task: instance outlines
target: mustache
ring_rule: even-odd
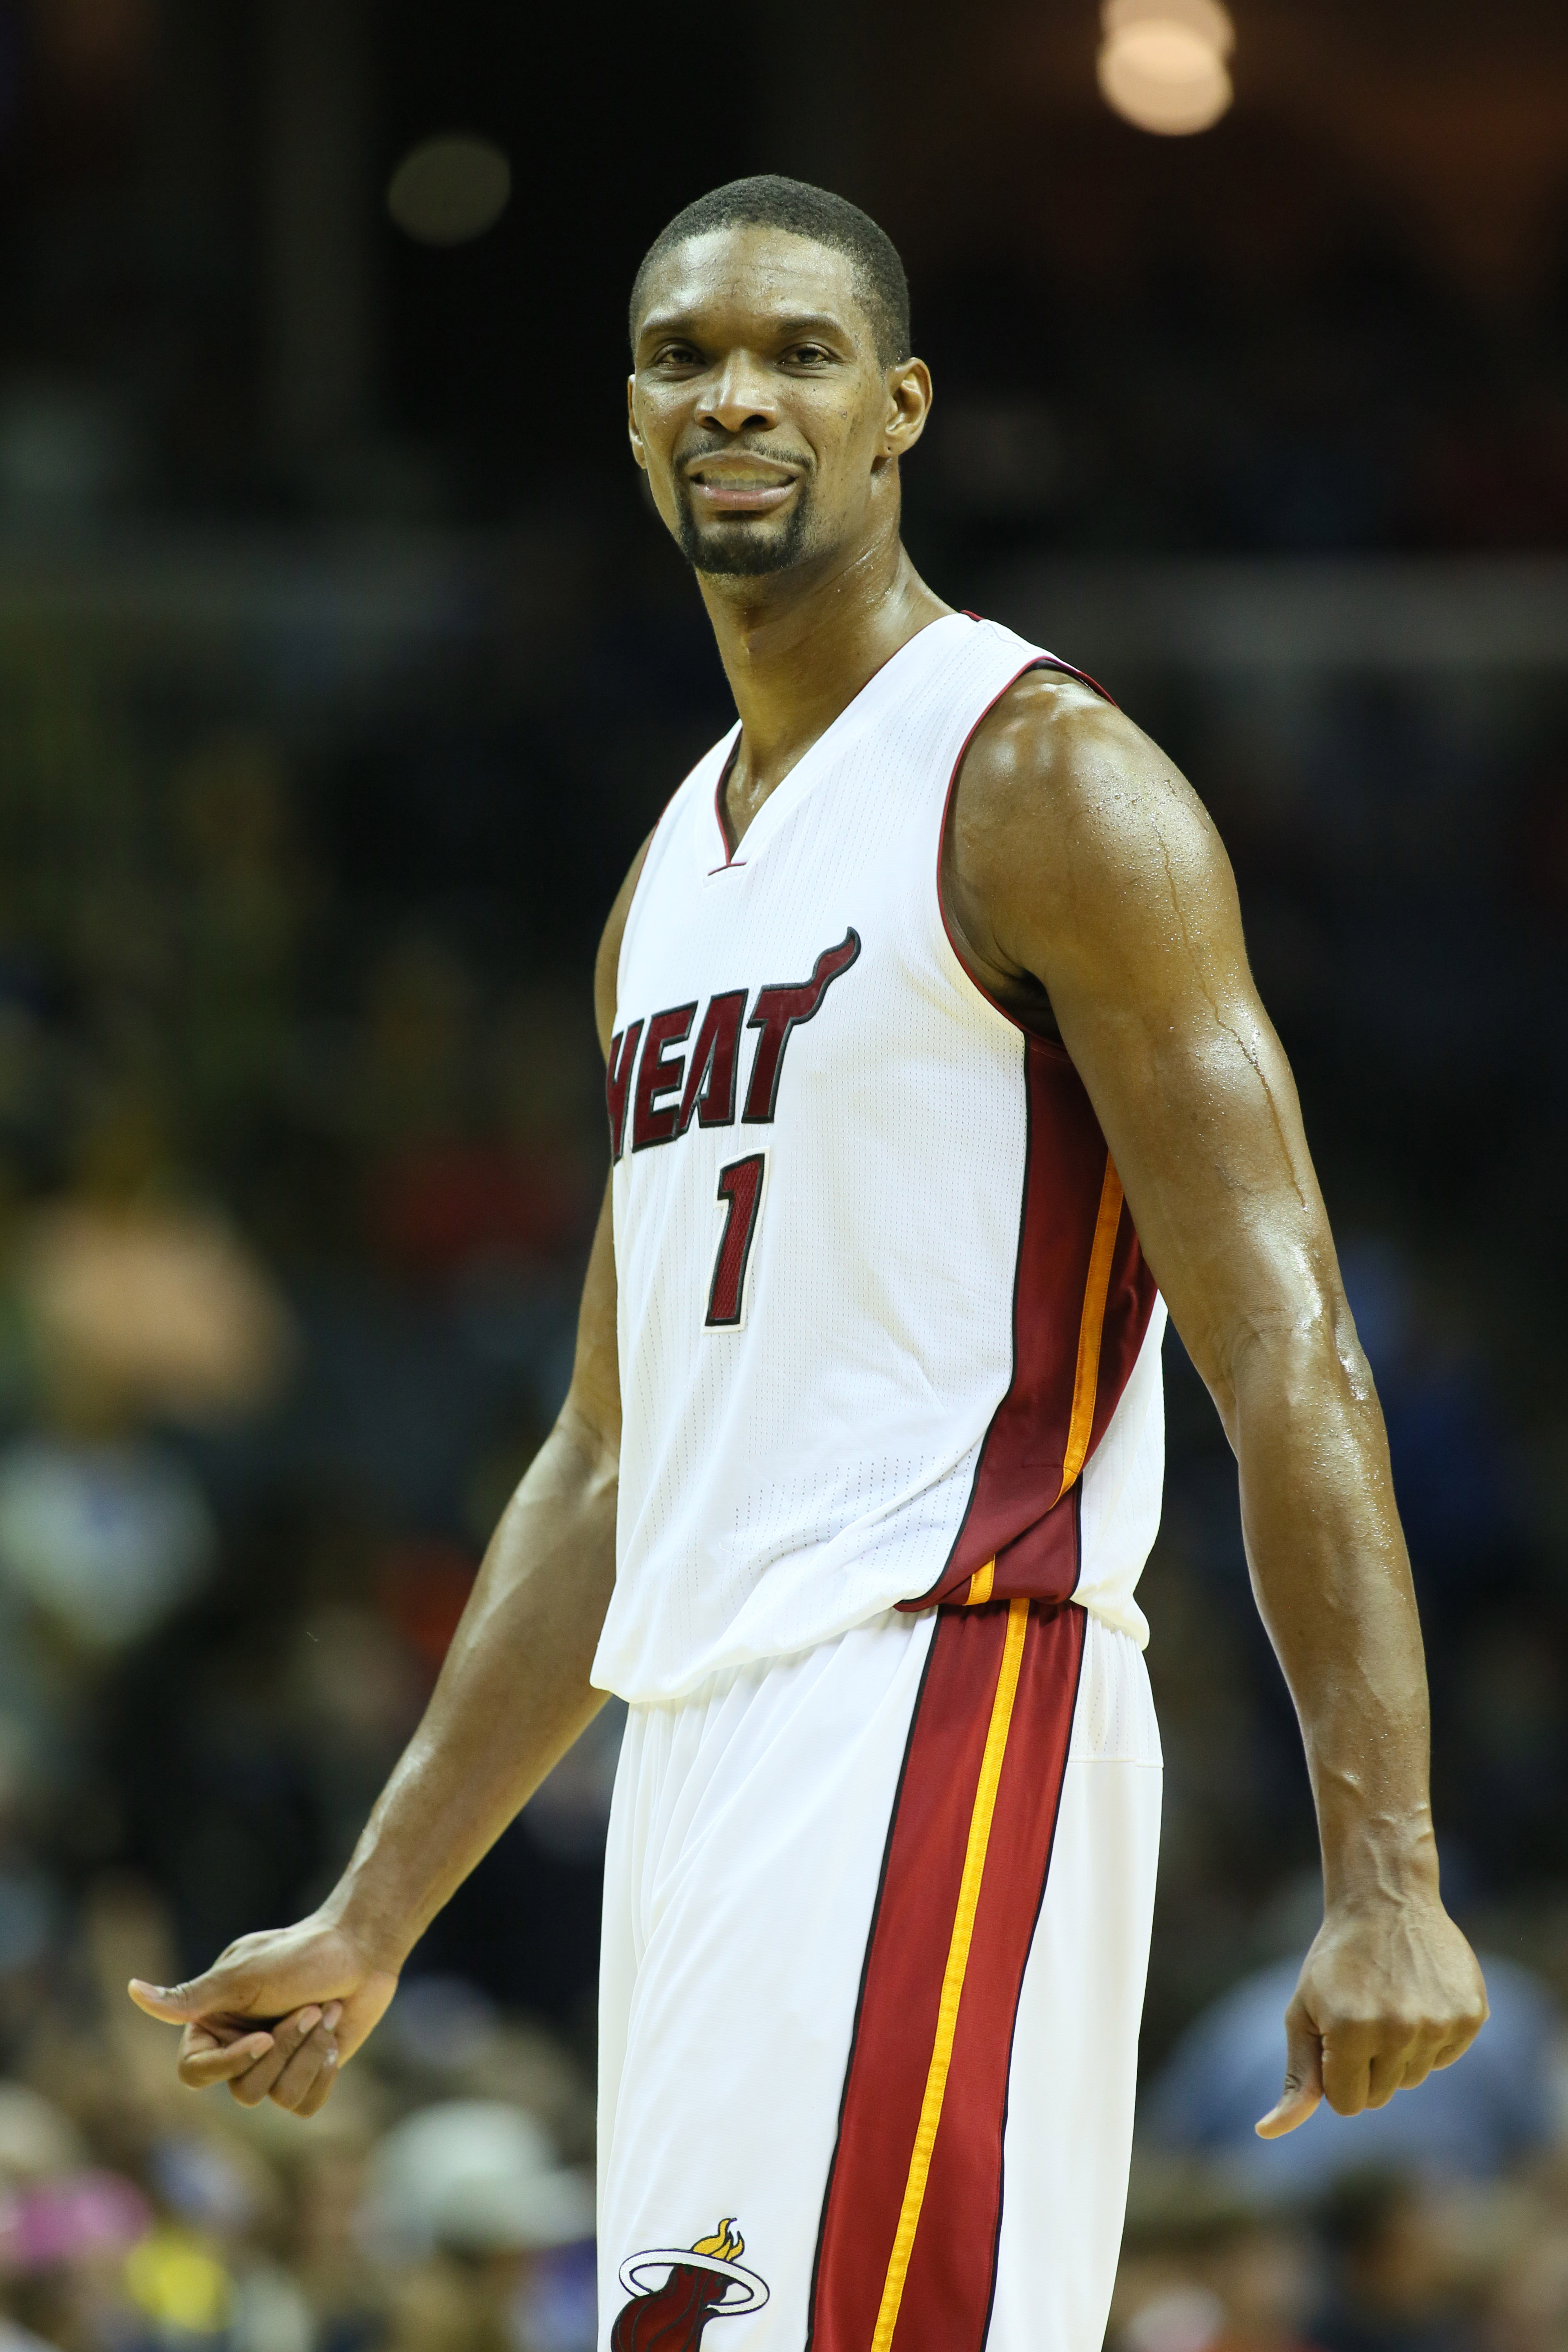
[[[675,457],[675,471],[683,478],[709,457],[737,455],[798,469],[805,475],[813,471],[813,462],[808,451],[767,446],[762,441],[742,434],[739,436],[702,436],[681,448]]]

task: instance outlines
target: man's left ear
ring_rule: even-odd
[[[912,448],[922,434],[933,398],[931,374],[924,362],[912,358],[889,373],[888,383],[890,412],[886,431],[886,446],[889,456],[900,457]]]

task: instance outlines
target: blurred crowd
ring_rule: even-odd
[[[964,548],[1194,551],[1540,550],[1559,547],[1568,528],[1568,251],[1555,293],[1529,318],[1502,320],[1462,300],[1394,241],[1371,232],[1298,272],[1226,255],[1222,238],[1194,246],[1175,223],[1137,274],[1097,281],[1078,257],[1051,253],[1052,276],[1071,287],[1071,301],[1025,299],[1014,270],[921,285],[916,314],[921,348],[936,362],[946,414],[915,499]],[[964,329],[979,314],[988,321],[981,345]]]
[[[299,1914],[330,1885],[426,1696],[496,1515],[560,1400],[601,1160],[591,1013],[534,955],[489,964],[414,906],[355,904],[302,821],[279,729],[192,724],[172,755],[143,703],[70,638],[12,650],[0,703],[0,2297],[7,2336],[75,2352],[173,2344],[284,2352],[401,2345],[415,2352],[583,2352],[593,2342],[592,2071],[599,1861],[619,1725],[607,1710],[423,1948],[415,1979],[318,2128],[176,2088],[171,2040],[127,2007],[130,1973],[172,1980],[250,1926]]]
[[[1568,2326],[1568,2198],[1560,2155],[1521,2176],[1483,2182],[1424,2179],[1414,2172],[1348,2168],[1309,2204],[1282,2207],[1240,2195],[1222,2176],[1148,2165],[1136,2171],[1108,2343],[1117,2352],[1540,2352],[1562,2343]]]
[[[173,2082],[169,2037],[129,2011],[122,1990],[128,1969],[168,1969],[174,1956],[167,1911],[144,1880],[106,1875],[89,1892],[68,1963],[36,1971],[0,2095],[0,2334],[13,2352],[41,2342],[61,2352],[122,2352],[156,2346],[199,2352],[590,2352],[595,2340],[591,2083],[555,2035],[507,2018],[462,1980],[432,1977],[403,1993],[370,2052],[344,2077],[323,2116],[309,2127],[268,2105],[245,2110],[225,2095],[200,2102]]]

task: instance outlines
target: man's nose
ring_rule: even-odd
[[[773,428],[778,422],[779,409],[771,393],[765,373],[748,354],[731,354],[706,391],[700,411],[701,422],[732,435],[752,427]]]

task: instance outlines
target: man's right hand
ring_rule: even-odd
[[[195,2089],[225,2082],[241,2105],[257,2105],[266,2097],[303,2117],[316,2114],[330,2095],[341,2068],[363,2043],[386,2010],[397,1985],[397,1971],[376,1964],[343,1927],[318,1914],[286,1930],[254,1932],[230,1945],[208,1971],[188,1983],[164,1989],[132,1979],[128,1989],[132,2000],[149,2016],[184,2027],[178,2062],[179,2080]]]

